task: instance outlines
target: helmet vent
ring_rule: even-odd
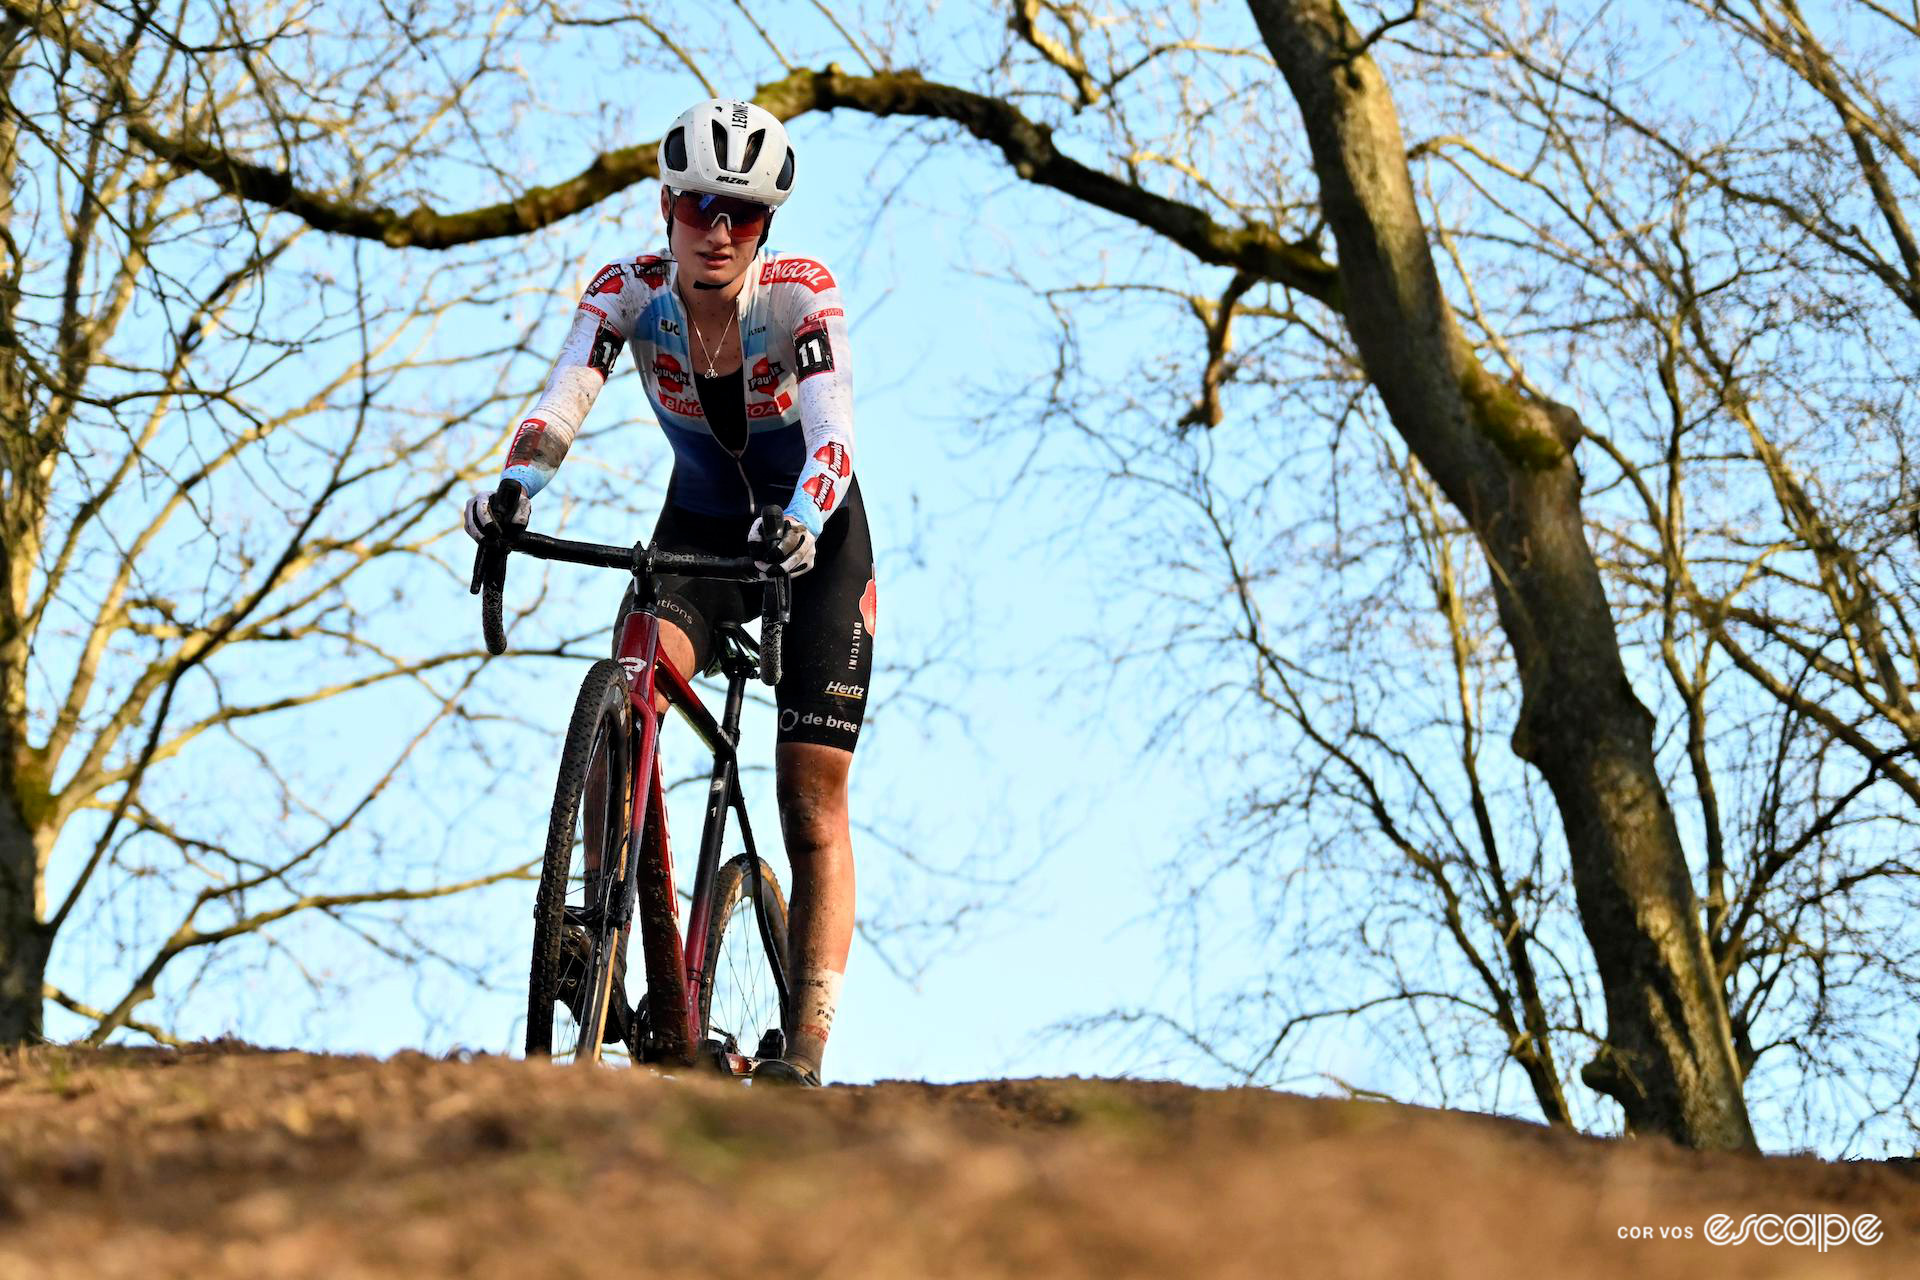
[[[789,199],[795,184],[796,155],[793,142],[778,115],[750,101],[713,98],[694,104],[666,126],[656,153],[660,180],[674,190],[732,197],[775,208]]]

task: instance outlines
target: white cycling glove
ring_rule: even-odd
[[[814,536],[803,524],[789,516],[783,515],[777,532],[772,539],[775,552],[784,558],[779,562],[781,568],[791,576],[799,576],[813,567],[816,553],[816,541]],[[757,518],[748,532],[749,545],[757,544],[763,539],[762,520]],[[769,563],[756,560],[755,565],[764,573],[769,567]]]
[[[475,494],[466,505],[464,513],[464,526],[467,534],[477,542],[483,541],[491,530],[495,519],[492,504],[494,493],[489,491]],[[523,490],[520,495],[517,508],[510,522],[518,530],[525,530],[530,519],[531,499]]]

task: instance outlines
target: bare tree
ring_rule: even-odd
[[[1461,322],[1523,388],[1553,377],[1588,403],[1588,519],[1636,685],[1658,699],[1661,770],[1697,862],[1712,958],[1727,987],[1741,1075],[1760,1069],[1758,1096],[1775,1121],[1848,1148],[1877,1123],[1878,1141],[1897,1141],[1912,1107],[1915,1058],[1910,1002],[1911,822],[1900,699],[1915,663],[1908,633],[1912,496],[1903,476],[1911,380],[1909,321],[1897,287],[1898,216],[1874,237],[1879,185],[1848,181],[1859,154],[1826,102],[1730,41],[1735,80],[1769,106],[1705,133],[1683,102],[1643,102],[1649,60],[1627,24],[1525,27],[1494,6],[1471,6],[1433,16],[1407,41],[1436,118],[1408,152]],[[1244,829],[1224,860],[1249,863],[1255,845],[1291,842],[1327,882],[1345,869],[1317,832],[1275,820],[1310,795],[1323,817],[1342,808],[1412,868],[1406,899],[1388,859],[1367,883],[1344,952],[1317,927],[1284,955],[1293,974],[1381,961],[1374,988],[1317,993],[1256,973],[1241,1031],[1227,1032],[1217,1010],[1175,1026],[1248,1078],[1272,1078],[1281,1054],[1326,1019],[1364,1018],[1417,1058],[1440,1025],[1482,1029],[1447,1045],[1449,1058],[1509,1057],[1549,1120],[1567,1112],[1541,1084],[1540,1031],[1583,1052],[1593,1046],[1579,966],[1570,967],[1526,787],[1489,791],[1470,759],[1450,778],[1433,721],[1393,705],[1414,690],[1431,717],[1449,652],[1470,654],[1478,690],[1498,709],[1509,685],[1451,606],[1490,612],[1493,601],[1464,563],[1452,590],[1413,549],[1451,531],[1417,500],[1406,504],[1407,538],[1368,528],[1394,516],[1366,491],[1422,493],[1391,446],[1355,448],[1357,353],[1315,335],[1336,372],[1281,368],[1272,320],[1300,326],[1290,302],[1234,284],[1231,323],[1212,298],[1189,298],[1208,351],[1157,392],[1158,419],[1220,424],[1238,396],[1278,394],[1346,464],[1306,478],[1248,467],[1294,495],[1331,493],[1331,505],[1307,502],[1299,525],[1338,531],[1330,550],[1289,540],[1271,518],[1226,540],[1211,580],[1270,606],[1286,558],[1303,556],[1361,586],[1315,596],[1315,619],[1253,612],[1220,642],[1294,661],[1290,682],[1312,694],[1275,707],[1289,725],[1316,712],[1307,758],[1331,763],[1251,783]],[[1406,983],[1376,946],[1382,914],[1398,907],[1427,917],[1434,942],[1400,936],[1398,955],[1455,952],[1462,966],[1450,980]],[[1207,471],[1175,467],[1175,491],[1215,520]],[[1441,581],[1432,625],[1408,615],[1407,593],[1421,578]],[[1430,1055],[1420,1069],[1443,1092],[1459,1072]],[[1367,779],[1344,793],[1324,780],[1334,764]],[[1499,843],[1518,843],[1524,875],[1503,874]],[[1506,67],[1494,91],[1460,67]],[[1492,946],[1461,938],[1460,921],[1486,929]],[[1196,589],[1183,616],[1205,613],[1211,593]],[[1581,32],[1578,57],[1554,43],[1568,29]],[[1275,505],[1259,491],[1226,509]]]
[[[1729,98],[1749,105],[1709,132],[1685,108],[1632,85],[1624,68],[1641,55],[1627,33],[1598,28],[1595,51],[1575,55],[1541,32],[1523,36],[1485,12],[1462,15],[1459,49],[1511,58],[1508,137],[1522,153],[1556,158],[1533,171],[1442,144],[1444,163],[1492,188],[1513,233],[1548,247],[1559,279],[1589,298],[1584,349],[1612,349],[1636,409],[1588,424],[1613,498],[1601,512],[1603,560],[1646,651],[1657,656],[1686,746],[1676,785],[1695,799],[1710,947],[1728,989],[1743,1072],[1770,1055],[1792,1060],[1786,1076],[1860,1079],[1869,1115],[1908,1103],[1915,1058],[1910,1030],[1869,1011],[1905,1003],[1912,947],[1894,924],[1911,909],[1913,865],[1903,852],[1915,807],[1911,689],[1920,655],[1913,633],[1911,433],[1914,256],[1909,214],[1920,194],[1909,116],[1869,49],[1910,65],[1920,46],[1911,23],[1873,4],[1836,6],[1822,35],[1793,4],[1703,4],[1689,33],[1722,71]],[[1549,168],[1574,177],[1573,192],[1542,189]]]
[[[38,1037],[45,998],[89,1020],[94,1043],[126,1025],[166,1040],[168,1029],[135,1016],[166,975],[238,938],[278,944],[280,927],[312,913],[370,935],[378,906],[441,897],[521,874],[512,864],[440,874],[428,858],[369,859],[362,818],[408,778],[420,745],[460,719],[485,655],[420,626],[408,582],[442,563],[450,492],[476,478],[494,445],[491,420],[521,388],[502,383],[505,351],[447,351],[435,331],[466,308],[510,306],[514,290],[431,270],[398,283],[358,251],[332,265],[304,253],[313,238],[303,224],[224,203],[130,138],[151,103],[175,102],[197,129],[228,138],[298,132],[298,112],[263,92],[271,65],[298,52],[276,43],[273,13],[211,18],[211,32],[164,28],[153,11],[9,6],[0,28],[0,537],[7,589],[0,599],[0,1042]],[[267,751],[275,736],[329,733],[365,714],[376,699],[411,728],[340,763],[330,752]],[[118,941],[126,966],[102,964],[98,991],[58,989],[46,979],[53,948],[64,939]],[[400,41],[307,86],[364,110],[378,64]],[[460,447],[458,427],[478,414],[490,427]],[[463,393],[423,394],[436,380]]]
[[[1074,5],[1012,4],[1007,44],[969,89],[917,73],[941,53],[896,25],[836,26],[868,74],[804,66],[765,30],[754,31],[781,70],[755,96],[782,116],[837,109],[947,123],[994,147],[1012,171],[1186,252],[1193,273],[1225,273],[1218,295],[1174,288],[1169,303],[1201,320],[1204,360],[1187,430],[1233,423],[1237,320],[1269,342],[1343,351],[1353,377],[1337,415],[1377,407],[1398,447],[1404,564],[1419,567],[1439,634],[1462,797],[1386,802],[1382,777],[1419,778],[1419,762],[1360,755],[1267,666],[1259,691],[1319,752],[1329,776],[1424,886],[1478,990],[1474,1014],[1502,1031],[1544,1114],[1571,1115],[1554,1036],[1586,1037],[1585,1084],[1618,1102],[1630,1126],[1706,1147],[1750,1147],[1742,1075],[1761,1055],[1750,1030],[1786,967],[1758,958],[1752,929],[1793,936],[1775,906],[1782,872],[1833,841],[1857,802],[1903,784],[1912,646],[1889,585],[1911,505],[1903,444],[1892,467],[1904,499],[1832,511],[1758,412],[1746,340],[1711,323],[1728,286],[1674,216],[1694,192],[1714,195],[1713,245],[1740,214],[1742,234],[1782,226],[1898,300],[1913,273],[1898,171],[1907,134],[1870,73],[1851,69],[1789,4],[1709,5],[1706,18],[1757,50],[1762,81],[1781,66],[1830,113],[1820,149],[1731,148],[1670,109],[1671,125],[1623,100],[1623,45],[1583,62],[1560,44],[1575,27],[1513,19],[1492,5],[1380,13],[1357,25],[1334,0],[1253,0],[1252,25],[1212,39],[1199,12],[1179,7],[1120,21]],[[380,151],[389,181],[330,182],[327,145],[230,141],[171,109],[130,113],[128,134],[148,154],[328,233],[439,251],[539,230],[651,177],[649,145],[602,151],[574,177],[539,185],[503,173],[501,197],[465,212],[394,208],[424,189],[419,157],[399,143]],[[1828,618],[1737,602],[1745,588],[1683,520],[1691,448],[1719,458],[1689,404],[1740,430],[1807,570],[1780,583],[1826,605]],[[1603,1031],[1579,1013],[1580,969],[1538,925],[1552,891],[1525,784],[1498,797],[1480,782],[1489,706],[1501,708],[1514,750],[1546,786],[1606,1013]],[[1718,752],[1777,779],[1755,794],[1770,830],[1743,868],[1729,857],[1713,760]],[[1665,450],[1637,455],[1622,442],[1612,395],[1643,367],[1674,382],[1633,426]],[[661,57],[702,75],[703,44],[630,7],[593,23],[642,31]],[[1765,751],[1742,699],[1714,709],[1725,661],[1792,717]],[[1815,306],[1833,275],[1782,255],[1740,268],[1756,314],[1771,284],[1796,268]],[[1680,774],[1663,766],[1655,719],[1634,684],[1660,678],[1686,740]],[[1437,126],[1409,145],[1379,56],[1431,77],[1402,80]],[[1704,918],[1670,796],[1679,784],[1705,837]],[[1867,782],[1828,779],[1829,739],[1855,751]],[[1883,233],[1846,213],[1853,177],[1862,178]],[[1820,168],[1827,206],[1781,194],[1806,184],[1796,165]],[[1493,664],[1476,608],[1490,608],[1509,657]],[[1617,468],[1596,500],[1576,455]],[[1859,883],[1803,885],[1818,903],[1841,902]],[[1436,825],[1416,839],[1405,818],[1425,803]],[[4,0],[16,20],[47,31],[48,16]],[[1627,178],[1612,172],[1631,138],[1643,143]],[[1711,533],[1725,544],[1757,533],[1726,522]],[[1476,709],[1469,675],[1489,681],[1489,703]],[[1477,568],[1453,559],[1465,537],[1478,549]],[[1424,197],[1413,165],[1442,175]],[[1765,541],[1743,563],[1766,567]]]

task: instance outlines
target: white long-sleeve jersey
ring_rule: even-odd
[[[707,515],[743,515],[775,502],[817,535],[850,486],[854,461],[849,331],[838,289],[828,269],[818,261],[764,248],[749,268],[737,301],[748,437],[738,455],[723,445],[710,428],[694,379],[689,320],[674,284],[678,270],[670,255],[639,255],[610,263],[594,275],[579,304],[569,334],[542,394],[514,434],[504,474],[535,494],[554,476],[624,347],[630,346],[650,402],[676,456],[671,498],[676,507]]]

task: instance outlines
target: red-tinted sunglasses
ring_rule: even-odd
[[[730,234],[736,238],[757,235],[764,229],[772,211],[767,205],[735,197],[694,192],[679,192],[674,195],[670,208],[671,216],[676,220],[697,230],[706,231],[725,219]]]

